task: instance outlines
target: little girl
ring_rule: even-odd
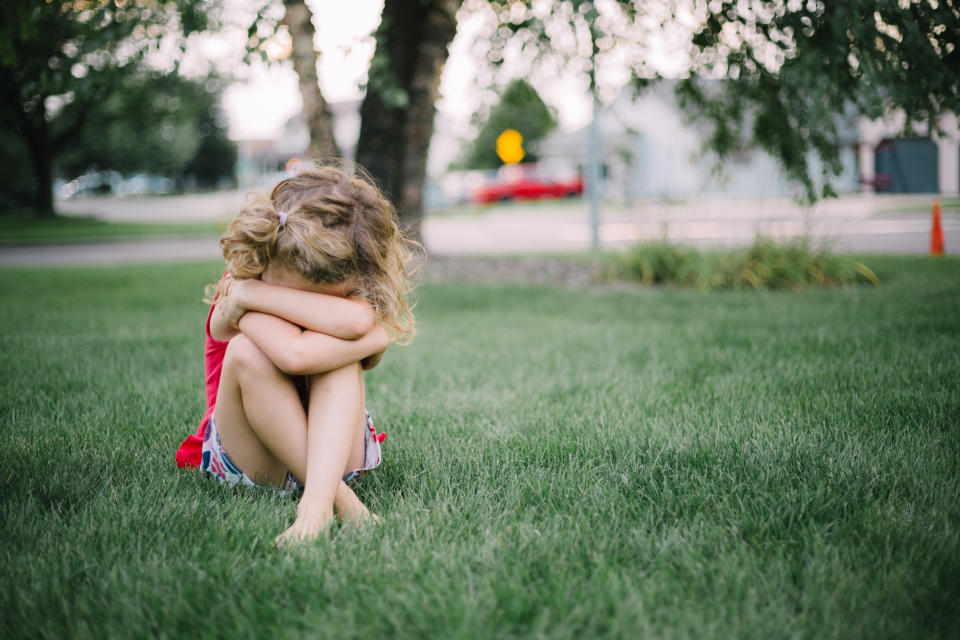
[[[176,454],[179,466],[196,466],[225,482],[250,486],[271,485],[287,490],[304,487],[295,522],[276,540],[281,543],[310,539],[325,531],[334,518],[359,523],[373,517],[344,481],[379,465],[381,439],[366,411],[362,371],[377,365],[390,341],[408,342],[413,336],[413,317],[406,298],[410,287],[406,267],[412,245],[398,229],[394,209],[368,178],[330,165],[305,169],[276,185],[269,197],[254,196],[232,222],[220,241],[228,269],[216,287],[207,321],[206,352],[207,412],[196,435],[187,437]]]

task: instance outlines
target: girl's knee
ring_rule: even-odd
[[[228,343],[223,363],[224,370],[254,371],[258,372],[275,370],[276,368],[272,361],[246,335],[238,334],[231,339]]]
[[[360,362],[352,363],[331,371],[309,376],[309,381],[311,388],[318,387],[337,387],[341,385],[362,384],[363,379],[362,374],[362,370]]]

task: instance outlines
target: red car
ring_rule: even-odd
[[[502,201],[550,198],[563,198],[581,195],[583,191],[583,182],[581,177],[555,178],[548,176],[535,164],[525,164],[521,165],[506,165],[499,170],[496,176],[474,192],[474,201],[479,204],[485,204]]]

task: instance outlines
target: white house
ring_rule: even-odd
[[[602,192],[606,197],[625,200],[644,199],[666,200],[705,197],[781,197],[797,194],[799,187],[789,182],[778,161],[761,150],[746,148],[719,164],[715,157],[703,150],[703,136],[696,126],[686,122],[674,97],[672,82],[662,82],[635,98],[626,90],[611,104],[601,110],[598,120],[601,142],[600,157],[604,160]],[[903,128],[903,118],[876,123],[850,114],[839,119],[841,174],[830,181],[836,193],[850,193],[875,189],[879,191],[957,193],[960,179],[959,129],[956,118],[951,115],[941,119],[942,136],[903,138],[897,135]],[[554,133],[540,144],[539,153],[544,162],[584,169],[587,162],[588,127],[571,133]],[[811,174],[819,180],[819,158],[810,155]]]

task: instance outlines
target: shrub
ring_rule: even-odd
[[[640,281],[645,284],[671,284],[696,287],[703,290],[718,289],[764,288],[801,290],[816,287],[861,283],[880,284],[877,276],[862,262],[854,256],[834,252],[828,243],[817,243],[806,237],[782,242],[765,236],[758,236],[752,246],[746,249],[701,251],[671,243],[665,240],[641,244],[631,249],[617,259],[611,270],[612,278]]]

